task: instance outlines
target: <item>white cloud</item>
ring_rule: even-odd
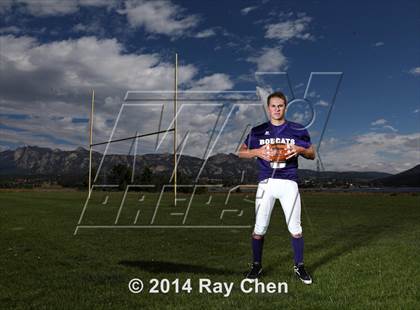
[[[395,132],[399,131],[397,129],[390,125],[386,125],[384,126],[383,127],[383,128],[388,129],[394,132]]]
[[[286,68],[287,64],[287,59],[282,52],[281,48],[263,48],[260,54],[256,56],[252,56],[246,59],[249,62],[257,64],[257,71],[279,71]]]
[[[7,26],[9,27],[4,27],[0,28],[0,34],[8,33],[17,34],[21,32],[21,31],[18,27],[14,26]]]
[[[318,101],[315,105],[317,106],[326,107],[330,106],[329,105],[329,103],[323,100]]]
[[[394,132],[395,132],[399,131],[394,127],[388,124],[388,121],[382,118],[371,123],[372,126],[378,126],[375,128],[371,128],[374,129],[385,129],[390,130]]]
[[[305,111],[303,112],[294,112],[291,118],[292,121],[300,124],[304,124],[307,123],[308,117],[309,119],[311,115],[309,111]]]
[[[87,32],[89,27],[90,26],[80,23],[77,24],[72,27],[72,29],[73,31],[78,32]]]
[[[419,113],[420,111],[420,109],[416,109],[412,112],[415,113]]]
[[[0,13],[4,13],[11,9],[13,2],[13,0],[3,0],[1,1],[0,2]]]
[[[13,3],[20,5],[19,9],[24,12],[30,14],[34,16],[58,16],[72,14],[77,12],[83,6],[106,7],[110,8],[116,6],[118,2],[117,0],[50,0],[17,0]],[[2,0],[0,6],[0,13],[2,10],[3,5],[3,10],[11,8],[10,1]]]
[[[409,70],[409,73],[415,76],[420,76],[420,67],[413,67],[413,68]]]
[[[105,30],[103,26],[101,25],[99,21],[92,21],[91,23],[87,24],[78,23],[72,27],[72,31],[76,32],[77,33],[81,33],[99,36],[101,37],[105,35]]]
[[[379,119],[371,123],[372,126],[383,125],[387,123],[387,122],[386,120],[382,118],[383,119]]]
[[[419,163],[420,163],[420,154],[418,150],[420,146],[420,133],[405,134],[389,133],[381,133],[371,132],[356,136],[353,140],[339,138],[334,141],[326,141],[326,143],[322,143],[321,152],[321,156],[326,170],[345,171],[379,171],[391,173],[397,173],[405,170]],[[316,161],[302,161],[298,164],[303,168],[315,168]],[[409,167],[406,163],[410,163]]]
[[[165,61],[156,54],[127,54],[121,44],[116,39],[106,39],[100,40],[94,37],[84,37],[79,39],[42,43],[31,37],[16,37],[9,35],[0,37],[0,63],[2,70],[0,77],[0,114],[23,114],[29,116],[24,119],[5,118],[1,120],[4,125],[19,129],[18,131],[8,130],[6,135],[2,133],[2,141],[13,143],[26,144],[65,148],[73,148],[79,145],[86,145],[87,123],[73,123],[72,118],[85,118],[89,116],[90,89],[95,87],[96,101],[95,126],[95,141],[102,141],[109,138],[110,130],[127,90],[173,90],[173,64]],[[197,67],[183,63],[179,68],[179,84],[198,90],[223,90],[233,88],[233,83],[228,75],[217,73],[207,76],[199,77]],[[146,112],[139,110],[129,114],[122,121],[120,130],[116,133],[120,137],[132,136],[137,128],[156,130],[160,107],[158,111]],[[190,112],[189,118],[194,118],[196,110]],[[164,110],[170,115],[171,105]],[[70,145],[61,142],[56,139],[68,141]],[[166,116],[164,124],[170,124]],[[115,152],[122,153],[117,148]],[[25,91],[21,92],[24,84]]]
[[[190,30],[197,26],[199,22],[199,17],[195,15],[186,15],[183,8],[169,1],[163,0],[150,1],[136,0],[129,0],[125,2],[125,9],[117,11],[121,14],[126,14],[129,24],[133,27],[143,27],[148,32],[152,34],[161,34],[176,37],[183,36]]]
[[[206,38],[216,35],[216,33],[214,29],[208,29],[201,31],[197,33],[196,33],[194,37],[197,38]]]
[[[117,5],[119,1],[117,0],[78,0],[80,6],[93,6],[100,7],[102,6],[113,7]]]
[[[172,78],[170,72],[173,64],[161,63],[159,67],[153,68],[161,61],[157,54],[144,54],[140,55],[130,54],[123,54],[124,48],[116,39],[99,40],[94,37],[85,37],[75,40],[60,41],[44,44],[38,44],[33,38],[25,37],[16,38],[11,35],[0,37],[1,54],[6,57],[6,61],[12,62],[16,69],[25,71],[29,75],[43,70],[47,74],[52,71],[61,75],[55,79],[56,84],[63,83],[64,88],[70,89],[84,86],[93,87],[99,87],[109,84],[127,89],[137,88],[141,84],[143,89],[154,88],[158,85],[172,85]],[[188,75],[188,80],[197,70],[190,66],[185,66],[181,70]]]
[[[258,8],[257,6],[251,6],[247,7],[246,7],[242,9],[241,8],[241,13],[242,15],[246,15],[252,11]]]
[[[192,90],[205,90],[203,91],[212,90],[227,90],[232,88],[234,84],[233,83],[230,79],[228,75],[219,73],[216,73],[193,82],[191,89]]]
[[[58,15],[62,15],[71,14],[77,12],[79,9],[78,5],[78,1],[71,0],[69,1],[49,0],[51,1],[39,0],[18,0],[18,4],[24,4],[25,11],[30,14],[36,16]]]
[[[266,29],[265,38],[274,39],[278,39],[282,41],[286,41],[295,38],[306,40],[314,39],[313,37],[307,30],[309,24],[312,20],[312,18],[307,16],[303,16],[296,19],[273,24],[270,24],[265,27]]]
[[[310,97],[316,98],[320,98],[322,96],[315,91],[310,91],[312,92],[309,92],[307,96]]]
[[[190,35],[189,31],[195,27],[199,23],[200,19],[198,15],[187,15],[184,8],[171,2],[170,0],[158,0],[154,1],[140,0],[126,0],[125,2],[118,0],[19,0],[14,2],[7,0],[0,0],[0,13],[5,12],[11,9],[13,3],[16,3],[16,8],[20,11],[37,17],[52,16],[62,16],[77,13],[81,7],[105,7],[108,9],[118,9],[117,12],[126,15],[129,23],[132,27],[142,27],[151,34],[162,34],[170,36],[174,38],[185,35]],[[74,30],[80,32],[84,31],[90,33],[94,32],[93,26],[78,24]],[[200,38],[208,37],[214,34],[214,30],[208,29],[195,35]]]
[[[376,47],[384,46],[385,45],[384,42],[380,41],[378,42],[377,42],[373,45]]]
[[[396,147],[400,149],[400,153],[404,153],[404,147],[407,151],[416,150],[420,142],[420,133],[406,134],[384,133],[367,133],[360,135],[356,136],[354,140],[357,143],[381,147],[381,149],[385,150],[392,149]],[[420,154],[417,154],[418,157]]]

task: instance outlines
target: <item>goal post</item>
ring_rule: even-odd
[[[95,92],[92,88],[91,97],[91,105],[89,121],[89,150],[88,193],[88,199],[90,198],[92,191],[93,187],[92,180],[92,160],[93,146],[95,146],[107,144],[145,137],[147,136],[158,135],[161,133],[174,132],[173,145],[173,152],[174,176],[173,180],[174,200],[174,206],[176,206],[177,198],[177,131],[177,119],[176,121],[177,113],[178,87],[178,55],[179,54],[175,53],[174,78],[174,101],[173,99],[174,115],[173,128],[151,132],[143,134],[136,134],[132,136],[103,142],[93,143],[94,110],[95,98]]]

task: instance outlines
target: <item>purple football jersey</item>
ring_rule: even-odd
[[[306,148],[310,147],[311,145],[310,137],[308,131],[300,124],[288,121],[279,126],[273,125],[270,121],[252,128],[245,140],[244,143],[249,149],[261,148],[260,147],[267,144],[277,144],[275,143],[294,144]],[[298,178],[297,176],[298,160],[296,156],[286,161],[285,167],[281,168],[272,168],[269,162],[259,158],[257,159],[259,166],[259,173],[258,182],[268,178],[289,179],[297,182]]]

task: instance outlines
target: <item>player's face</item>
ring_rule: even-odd
[[[273,97],[272,99],[271,97],[268,107],[269,112],[271,120],[283,120],[285,116],[286,106],[285,102],[282,98]]]

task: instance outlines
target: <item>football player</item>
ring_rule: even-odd
[[[274,92],[267,97],[267,105],[270,121],[252,128],[238,152],[238,156],[242,158],[252,158],[257,157],[259,168],[259,174],[255,205],[256,213],[255,224],[252,236],[252,244],[253,260],[251,270],[247,273],[247,278],[256,279],[262,274],[262,258],[264,239],[269,223],[273,207],[277,199],[279,199],[284,213],[288,229],[291,235],[291,242],[294,254],[294,273],[306,284],[312,284],[312,279],[304,267],[303,255],[304,243],[301,224],[301,202],[297,182],[298,157],[301,156],[307,159],[315,160],[315,151],[312,145],[308,131],[300,124],[285,120],[287,100],[284,94],[280,92]],[[279,154],[273,154],[277,150],[268,145],[286,145],[285,162],[281,163],[272,162]]]

